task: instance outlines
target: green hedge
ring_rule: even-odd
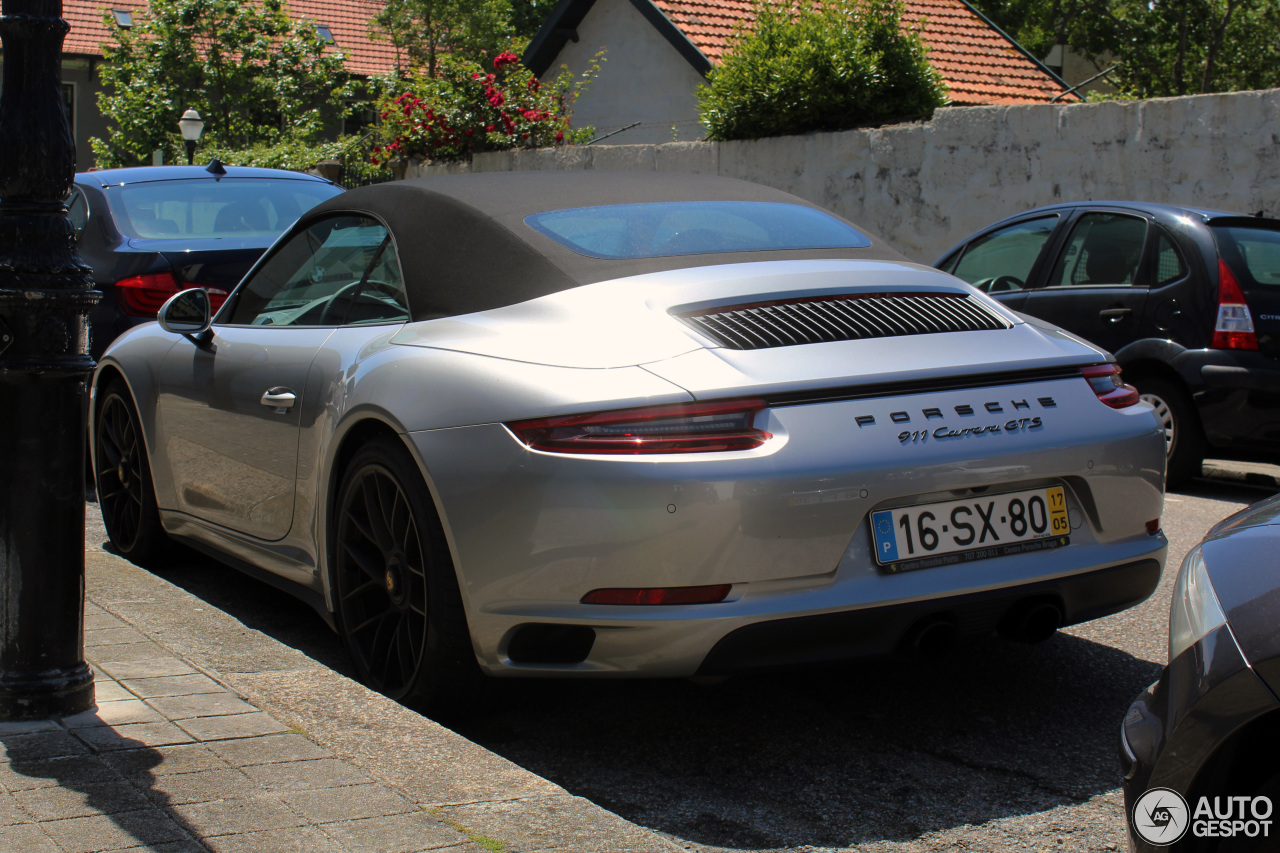
[[[203,146],[197,150],[197,162],[204,163],[215,157],[228,165],[283,169],[304,172],[312,170],[321,160],[341,160],[346,168],[342,181],[347,184],[387,180],[391,177],[389,169],[370,162],[370,142],[359,137],[340,137],[337,141],[312,143],[293,141],[234,150]]]
[[[901,25],[902,4],[896,0],[826,0],[819,9],[804,0],[796,4],[758,1],[754,28],[740,27],[722,64],[708,75],[709,83],[698,89],[702,118],[712,140],[744,139],[846,129],[861,125],[924,117],[948,101],[940,74],[927,61],[926,48],[918,32]]]

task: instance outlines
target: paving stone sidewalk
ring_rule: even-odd
[[[87,551],[86,655],[95,673],[97,706],[89,712],[60,720],[0,725],[0,853],[96,853],[103,851],[179,853],[416,853],[420,851],[666,853],[680,848],[669,840],[569,793],[274,641],[161,579],[101,550],[91,522]]]

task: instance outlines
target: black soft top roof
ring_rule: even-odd
[[[821,209],[788,193],[741,180],[689,174],[642,172],[560,171],[475,174],[414,179],[355,189],[315,206],[298,225],[303,226],[332,211],[363,212],[383,221],[392,232],[404,274],[414,321],[471,313],[514,304],[589,283],[671,269],[767,260],[846,259],[906,260],[877,237],[864,232],[872,244],[868,248],[735,252],[618,260],[593,258],[578,254],[528,226],[524,218],[537,212],[613,204],[676,201],[748,201],[781,202]]]

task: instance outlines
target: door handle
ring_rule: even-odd
[[[1111,323],[1117,323],[1129,317],[1132,313],[1132,309],[1122,307],[1118,308],[1103,309],[1099,313],[1099,317]]]
[[[277,386],[266,390],[260,399],[260,404],[274,409],[277,414],[284,414],[293,407],[296,401],[296,395],[292,390],[281,386]]]

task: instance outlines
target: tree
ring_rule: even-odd
[[[531,39],[538,31],[549,16],[552,9],[555,5],[556,0],[511,0],[511,26],[513,36],[517,39]]]
[[[500,51],[512,37],[512,0],[388,0],[372,22],[371,37],[388,39],[396,50],[396,77],[405,78],[422,68],[432,77],[437,75],[442,57],[447,53],[463,59],[477,60]],[[530,6],[529,0],[523,0],[522,10]]]
[[[738,139],[844,129],[863,124],[928,115],[947,101],[941,75],[929,63],[920,33],[901,26],[901,0],[828,0],[816,9],[810,2],[781,3],[757,0],[754,27],[741,25],[721,66],[711,71],[708,85],[699,87],[700,112],[711,139]]]
[[[1064,44],[1103,67],[1118,66],[1111,79],[1127,96],[1154,97],[1229,91],[1280,86],[1280,44],[1275,37],[1280,25],[1280,0],[974,0],[981,11],[1036,56],[1044,56],[1054,44]]]
[[[110,126],[109,141],[91,139],[100,166],[134,165],[149,160],[153,149],[165,149],[171,162],[181,149],[176,122],[187,108],[195,108],[206,123],[202,143],[237,148],[295,140],[314,140],[326,120],[339,113],[350,90],[342,54],[326,50],[312,23],[290,20],[281,0],[151,0],[149,11],[138,15],[132,28],[122,29],[107,17],[116,44],[105,45],[99,105]]]

